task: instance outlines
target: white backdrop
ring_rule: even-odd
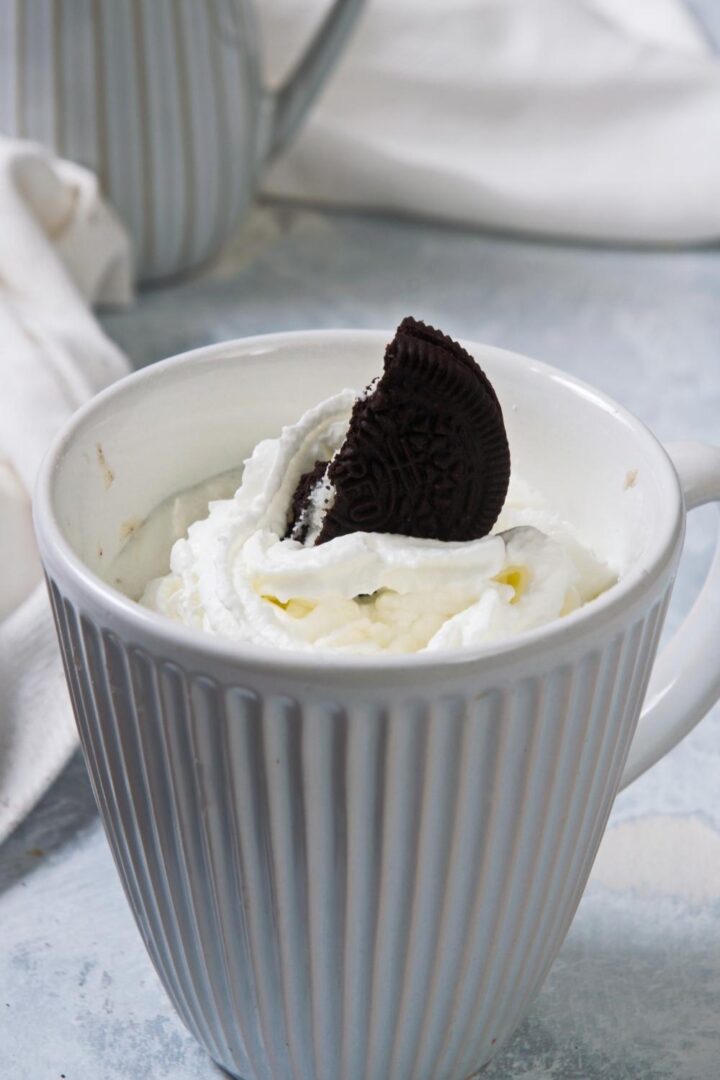
[[[272,170],[265,189],[272,194],[435,217],[455,222],[605,241],[654,243],[709,241],[720,237],[720,60],[679,0],[371,0],[352,42],[295,146]],[[264,0],[259,6],[268,65],[277,78],[327,5],[324,0]]]

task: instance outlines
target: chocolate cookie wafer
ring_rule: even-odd
[[[331,495],[315,544],[355,531],[391,533],[449,541],[467,541],[487,535],[494,524],[506,497],[510,471],[510,454],[500,405],[492,385],[475,361],[460,345],[439,331],[411,318],[405,318],[385,351],[384,373],[372,391],[356,401],[345,440],[331,461],[324,468],[319,464],[301,479],[294,497],[292,517],[297,529],[316,483],[330,484]]]

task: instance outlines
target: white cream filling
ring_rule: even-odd
[[[553,516],[538,496],[513,477],[506,505],[494,535],[466,543],[451,543],[387,534],[353,533],[316,547],[281,538],[286,531],[288,507],[299,478],[319,459],[328,460],[343,440],[356,394],[348,389],[308,411],[296,424],[283,429],[279,438],[261,441],[246,464],[242,480],[234,498],[210,502],[208,516],[195,522],[172,547],[169,574],[149,582],[140,602],[180,622],[238,640],[291,649],[329,649],[363,653],[438,650],[491,642],[549,622],[597,595],[616,580],[611,571],[577,541],[570,526]],[[316,489],[310,510],[311,539],[318,533],[330,491],[327,484]]]

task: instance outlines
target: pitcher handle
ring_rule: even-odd
[[[659,655],[650,680],[646,701],[621,780],[621,787],[625,787],[661,758],[697,724],[720,697],[720,541],[719,537],[709,572],[700,594],[679,629]],[[692,442],[670,444],[666,447],[678,472],[687,511],[720,499],[720,447]]]
[[[281,86],[275,91],[266,91],[266,100],[269,116],[264,127],[264,144],[261,149],[260,159],[265,163],[281,152],[295,134],[322,85],[336,63],[363,6],[365,0],[335,0],[306,49]]]

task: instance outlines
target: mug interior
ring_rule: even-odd
[[[51,504],[64,539],[81,561],[111,586],[111,563],[147,516],[169,496],[242,464],[260,439],[277,435],[283,425],[294,422],[307,408],[344,387],[362,388],[381,371],[384,346],[390,333],[331,331],[275,335],[207,347],[146,369],[110,388],[79,413],[52,456]],[[576,526],[582,540],[622,576],[635,566],[648,567],[670,544],[678,524],[679,491],[675,473],[663,449],[639,421],[604,396],[555,369],[505,351],[468,342],[468,347],[492,380],[504,410],[514,470],[545,496],[553,510]]]

